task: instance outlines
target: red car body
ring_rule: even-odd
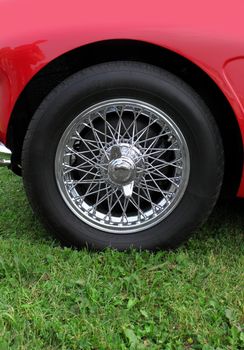
[[[244,27],[243,22],[244,4],[243,0],[223,1],[217,0],[213,1],[177,0],[168,1],[156,0],[149,1],[133,0],[114,1],[110,0],[84,2],[79,0],[61,1],[1,0],[0,5],[0,26],[1,30],[0,45],[0,141],[6,144],[9,125],[14,108],[24,89],[37,73],[55,59],[75,49],[89,44],[111,40],[132,40],[151,44],[171,51],[193,63],[206,73],[222,92],[229,103],[237,120],[242,138],[244,138]],[[237,195],[244,198],[244,174],[243,174]]]

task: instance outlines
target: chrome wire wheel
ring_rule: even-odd
[[[64,131],[57,148],[55,160],[55,171],[56,181],[60,192],[65,202],[72,211],[80,220],[97,229],[112,233],[123,234],[139,232],[155,225],[167,217],[179,203],[185,192],[188,183],[190,168],[190,159],[187,144],[184,137],[179,128],[166,113],[154,106],[138,100],[121,98],[105,101],[92,106],[78,115]]]

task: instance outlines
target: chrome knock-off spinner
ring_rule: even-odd
[[[145,168],[142,154],[138,148],[128,143],[122,143],[120,144],[112,145],[101,158],[101,162],[103,166],[101,169],[102,176],[112,185],[122,188],[125,196],[127,197],[132,195],[134,184],[139,184],[140,180],[143,175],[144,168]]]

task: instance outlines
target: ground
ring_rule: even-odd
[[[100,253],[73,250],[61,247],[49,234],[45,232],[32,213],[26,199],[21,180],[6,169],[0,169],[0,350],[11,349],[46,349],[108,350],[139,349],[161,350],[201,349],[205,350],[244,349],[244,200],[229,201],[219,204],[207,223],[197,232],[189,242],[176,251],[151,253],[133,251],[122,253],[110,250]]]

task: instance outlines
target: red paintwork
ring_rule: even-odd
[[[244,23],[243,19],[244,9],[244,0],[225,1],[221,0],[206,0],[202,1],[190,0],[173,0],[169,1],[157,0],[148,1],[144,0],[92,0],[88,1],[74,0],[65,1],[59,0],[0,0],[0,141],[6,141],[6,135],[11,112],[18,97],[28,82],[42,67],[55,58],[68,51],[89,43],[111,39],[130,39],[139,40],[151,43],[167,48],[184,56],[202,68],[217,84],[230,102],[239,124],[244,141]],[[244,197],[244,173],[238,194]]]

